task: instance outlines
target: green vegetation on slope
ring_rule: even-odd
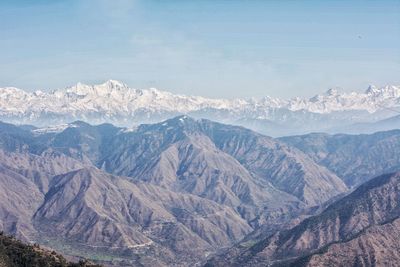
[[[38,245],[31,245],[25,244],[18,240],[10,236],[4,235],[3,232],[0,232],[0,267],[69,267],[100,267],[99,265],[95,265],[83,260],[82,260],[77,263],[72,263],[67,261],[62,255],[58,254],[54,251],[50,251],[43,249]]]

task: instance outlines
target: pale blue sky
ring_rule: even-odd
[[[79,82],[96,83],[109,79],[120,80],[133,87],[142,88],[155,87],[177,93],[201,95],[212,97],[243,97],[271,95],[281,97],[310,96],[336,86],[349,90],[363,90],[369,85],[400,84],[400,1],[277,1],[255,0],[112,0],[0,0],[0,86],[14,86],[29,90],[62,88]]]

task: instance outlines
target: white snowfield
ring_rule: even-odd
[[[258,119],[273,120],[275,110],[302,111],[318,114],[325,114],[337,111],[365,111],[373,113],[382,109],[388,109],[400,106],[400,86],[389,85],[381,88],[371,86],[363,93],[341,93],[334,89],[330,89],[324,95],[317,95],[309,99],[297,97],[288,100],[270,97],[242,99],[214,99],[195,96],[178,95],[155,89],[134,89],[118,81],[110,80],[102,84],[96,85],[87,85],[80,83],[74,86],[46,93],[41,91],[29,92],[13,87],[0,88],[0,119],[9,118],[24,118],[25,123],[42,117],[61,116],[68,116],[68,122],[73,118],[80,119],[91,118],[94,114],[101,117],[105,122],[111,117],[113,121],[128,120],[136,116],[149,116],[167,114],[177,114],[203,112],[213,113],[224,112],[241,119]]]

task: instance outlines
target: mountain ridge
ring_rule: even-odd
[[[345,233],[382,222],[379,208],[386,212],[386,205],[371,210],[378,216],[369,216],[370,203],[388,203],[378,191],[375,201],[358,201],[353,191],[351,200],[347,201],[348,188],[343,181],[346,177],[330,165],[322,166],[325,151],[342,151],[337,155],[348,155],[337,167],[347,173],[356,172],[362,174],[369,171],[368,166],[374,166],[378,173],[397,167],[396,162],[385,164],[397,153],[399,130],[359,136],[316,134],[308,136],[294,136],[292,140],[272,138],[243,127],[182,115],[158,123],[141,125],[131,128],[117,127],[110,124],[93,125],[80,121],[55,127],[39,128],[0,123],[0,188],[4,193],[0,195],[0,229],[23,240],[38,242],[72,256],[77,256],[109,262],[110,256],[117,265],[144,266],[197,265],[216,250],[223,251],[227,248],[234,261],[236,245],[255,246],[256,252],[265,245],[277,244],[283,249],[275,250],[270,247],[266,251],[277,261],[287,260],[285,252],[295,257],[297,249],[305,239],[304,254],[308,255],[333,241],[341,241]],[[318,223],[321,227],[318,233],[303,230],[315,224],[312,216],[321,214],[343,198],[350,206],[341,205],[339,216],[334,212]],[[388,231],[396,235],[395,224],[371,229],[371,234]],[[331,216],[339,219],[346,227],[338,235],[337,220],[330,221]],[[351,159],[358,159],[361,147],[365,163],[357,165]],[[374,160],[369,155],[381,155],[381,160],[368,164],[368,160]],[[361,213],[350,205],[358,203],[366,213]],[[345,219],[349,212],[360,219],[354,220]],[[307,150],[299,145],[315,144]],[[397,186],[393,186],[384,192],[396,190]],[[290,243],[300,235],[299,242]],[[358,180],[369,180],[368,175]],[[398,206],[395,199],[391,207]],[[359,227],[352,223],[359,222]]]
[[[263,124],[258,127],[267,133],[283,133],[283,129],[288,126],[293,132],[297,126],[305,127],[301,123],[295,126],[291,125],[303,121],[313,121],[322,127],[323,121],[337,127],[349,124],[371,122],[386,119],[394,115],[392,109],[400,106],[400,86],[390,85],[380,88],[370,86],[364,93],[340,93],[335,89],[330,89],[327,93],[308,98],[293,97],[289,100],[269,97],[255,98],[217,99],[176,94],[152,88],[148,89],[134,89],[121,82],[110,80],[102,84],[94,85],[79,84],[64,89],[60,89],[49,92],[36,91],[31,93],[12,87],[0,88],[0,119],[11,122],[32,123],[41,126],[59,123],[65,123],[76,120],[84,120],[91,123],[111,122],[122,126],[130,126],[135,123],[156,122],[181,114],[207,118],[224,122],[232,122],[255,129],[258,122]],[[269,130],[265,126],[269,123],[277,124],[275,128]]]
[[[252,266],[325,266],[324,263],[330,266],[376,266],[376,261],[393,263],[400,257],[399,250],[389,250],[392,258],[388,259],[380,251],[390,247],[394,248],[398,247],[396,238],[391,239],[385,233],[385,227],[389,228],[387,233],[392,233],[397,237],[400,233],[396,227],[399,223],[400,213],[400,192],[399,188],[400,178],[400,172],[378,176],[363,184],[350,194],[332,203],[324,210],[320,214],[307,218],[293,228],[273,234],[247,247],[237,247],[235,251],[231,248],[229,257],[219,257],[210,260],[206,266]],[[360,250],[353,251],[350,249],[356,249],[358,244]],[[374,238],[379,241],[373,243]],[[377,256],[374,262],[373,255]]]
[[[397,152],[400,147],[400,130],[396,129],[395,130],[383,131],[370,134],[348,135],[350,134],[335,134],[333,135],[321,133],[313,133],[305,135],[278,138],[287,144],[298,148],[312,158],[315,162],[326,167],[343,179],[348,186],[353,187],[372,178],[388,172],[400,171],[400,158]]]

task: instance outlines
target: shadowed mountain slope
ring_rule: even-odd
[[[290,264],[290,266],[307,266],[311,267],[326,266],[338,266],[342,267],[351,266],[395,266],[400,260],[400,246],[398,241],[400,237],[400,219],[398,218],[394,220],[380,225],[375,225],[367,229],[358,236],[346,242],[333,244],[312,255],[300,259]]]
[[[229,263],[215,259],[210,261],[209,266],[222,266],[226,264],[234,266],[263,266],[267,265],[286,266],[290,265],[297,266],[310,264],[310,266],[340,260],[336,255],[342,258],[341,264],[360,261],[366,263],[361,266],[375,266],[376,262],[371,261],[372,257],[376,256],[378,261],[385,262],[384,255],[377,254],[379,250],[383,251],[388,250],[392,254],[389,260],[393,264],[399,256],[398,250],[391,250],[397,247],[397,243],[392,242],[398,234],[396,227],[400,213],[400,172],[377,177],[362,185],[349,195],[333,203],[319,215],[308,218],[290,230],[282,231],[258,242],[248,248],[242,248],[242,250],[231,250],[231,257],[225,257]],[[393,234],[392,239],[384,237]],[[375,241],[374,236],[379,236]],[[344,254],[349,251],[349,255]]]

